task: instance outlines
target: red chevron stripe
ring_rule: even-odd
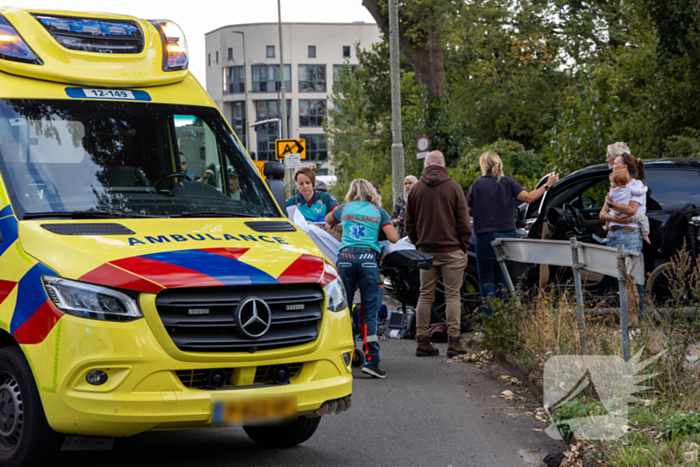
[[[121,288],[143,292],[157,294],[163,289],[163,287],[110,264],[104,264],[82,276],[78,280],[96,284]]]
[[[220,281],[212,277],[187,268],[142,257],[132,257],[110,262],[121,268],[139,275],[159,284],[167,288],[190,287],[196,284],[197,287],[214,286],[221,286],[225,285]]]
[[[323,276],[321,280],[321,285],[324,287],[338,277],[338,273],[337,268],[328,261],[324,260],[324,272]]]
[[[10,281],[0,280],[0,304],[6,299],[15,287],[17,283],[17,282]]]
[[[322,277],[324,269],[324,259],[307,254],[303,254],[282,273],[277,279],[281,283],[316,283],[320,281]]]
[[[237,260],[247,252],[250,248],[209,248],[207,249],[200,249],[200,251],[205,251],[211,253],[216,254]]]
[[[46,300],[25,323],[16,330],[13,335],[19,344],[37,344],[43,342],[46,337],[64,314],[51,304],[50,300]]]

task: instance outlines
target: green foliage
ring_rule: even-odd
[[[390,125],[390,117],[385,108],[391,104],[386,98],[387,90],[385,81],[382,76],[388,74],[388,51],[384,43],[373,45],[372,50],[364,51],[356,49],[361,65],[352,73],[349,67],[341,67],[336,78],[331,96],[327,117],[324,121],[324,129],[329,150],[336,168],[338,181],[331,192],[339,199],[343,199],[353,179],[358,178],[376,181],[383,196],[383,207],[389,211],[393,204],[392,195],[386,196],[385,184],[391,186],[390,148],[391,144],[391,133],[384,130]]]
[[[600,163],[605,160],[606,147],[609,143],[613,117],[619,110],[619,99],[611,93],[609,80],[614,74],[608,65],[592,66],[581,72],[577,83],[567,88],[567,94],[559,107],[559,122],[547,133],[552,141],[551,156],[552,162],[559,171],[566,173],[581,167]]]
[[[527,150],[522,144],[515,141],[503,139],[499,139],[494,142],[479,148],[472,147],[467,150],[460,161],[460,166],[470,167],[478,172],[478,176],[481,175],[479,162],[479,158],[482,153],[489,150],[498,154],[502,158],[504,174],[515,179],[527,190],[533,189],[536,184],[547,172],[547,160],[543,155],[535,153],[535,150]]]
[[[700,157],[700,148],[700,40],[700,1],[594,0],[585,3],[568,0],[475,0],[468,2],[452,0],[400,0],[399,9],[403,46],[427,48],[433,33],[442,37],[445,84],[444,96],[429,96],[425,86],[421,86],[414,70],[402,56],[401,67],[402,116],[406,174],[421,175],[423,162],[415,158],[415,140],[425,134],[431,139],[431,148],[444,152],[451,175],[466,189],[479,174],[478,155],[488,148],[503,157],[506,174],[514,177],[529,190],[549,168],[558,170],[563,176],[582,167],[603,163],[607,145],[617,141],[627,142],[635,155],[644,159],[664,157]],[[367,50],[356,49],[359,65],[354,74],[343,73],[335,83],[325,126],[330,151],[338,168],[339,183],[334,192],[341,197],[353,177],[376,180],[387,208],[391,208],[391,102],[388,43],[386,39]],[[386,16],[386,0],[377,1]]]
[[[660,433],[667,439],[672,439],[693,434],[700,433],[700,413],[694,412],[688,413],[673,413],[665,420]]]
[[[607,411],[599,400],[577,399],[573,399],[564,403],[552,413],[552,421],[556,423],[565,436],[571,437],[572,433],[568,424],[562,423],[568,420],[592,416],[606,415]]]

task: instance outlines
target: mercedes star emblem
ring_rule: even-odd
[[[261,337],[268,332],[271,325],[272,317],[271,310],[265,301],[257,297],[249,297],[240,302],[235,313],[236,322],[239,330],[244,336],[252,339],[256,339]]]

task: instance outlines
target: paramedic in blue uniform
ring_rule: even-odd
[[[367,358],[362,372],[377,378],[384,378],[387,374],[379,368],[378,313],[382,303],[382,285],[377,258],[380,252],[379,239],[380,231],[384,231],[389,241],[396,243],[399,237],[388,214],[381,206],[381,197],[374,187],[366,180],[356,179],[352,183],[345,199],[345,203],[337,207],[325,217],[328,224],[341,223],[343,231],[337,266],[350,302],[354,294],[355,286],[359,285],[362,301],[363,318],[362,329],[364,337],[364,350]]]
[[[287,199],[286,206],[296,206],[303,215],[307,221],[315,223],[324,223],[326,215],[329,213],[339,204],[333,195],[328,193],[315,190],[316,184],[316,178],[314,172],[309,168],[300,168],[295,173],[294,178],[299,194]]]

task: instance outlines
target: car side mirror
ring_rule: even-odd
[[[265,177],[270,178],[276,180],[284,180],[284,166],[282,163],[274,161],[265,161],[263,168],[263,173]]]

